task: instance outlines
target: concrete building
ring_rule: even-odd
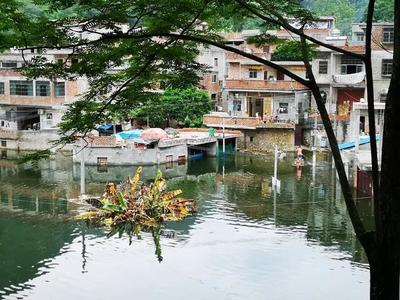
[[[211,47],[202,50],[198,60],[202,63],[209,65],[211,70],[209,73],[205,74],[202,83],[209,92],[214,102],[214,111],[226,111],[230,116],[243,117],[259,117],[297,123],[299,111],[304,109],[309,96],[305,95],[307,88],[274,69],[234,53],[224,51],[215,47]],[[225,40],[225,44],[266,59],[271,59],[271,55],[275,46],[256,47],[255,45],[247,43],[247,38],[259,34],[259,30],[249,30],[241,32],[220,33]],[[305,68],[303,62],[275,62],[300,76],[305,77]]]
[[[95,137],[89,137],[87,145],[79,143],[75,144],[73,148],[73,161],[79,164],[82,160],[88,165],[106,166],[107,165],[146,165],[171,164],[174,162],[184,162],[189,159],[195,159],[201,156],[216,156],[218,149],[218,137],[209,135],[208,131],[181,131],[178,136],[159,139],[144,139],[138,138],[119,141],[114,137],[107,136]],[[236,139],[236,134],[227,134],[226,139]]]
[[[66,108],[65,105],[71,103],[77,99],[77,96],[84,92],[88,87],[87,80],[83,79],[69,80],[50,80],[46,78],[28,79],[18,71],[25,63],[33,58],[38,54],[34,53],[25,54],[24,57],[18,50],[11,50],[0,56],[0,132],[1,148],[28,150],[38,150],[48,148],[50,141],[57,138],[57,126],[61,119]],[[67,61],[68,52],[56,50],[52,51],[48,50],[45,54],[39,54],[45,57],[48,61],[60,63],[76,63],[72,61]]]

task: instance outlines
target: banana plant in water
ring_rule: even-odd
[[[166,191],[166,182],[162,175],[162,171],[158,170],[154,181],[148,185],[143,184],[139,185],[142,169],[140,166],[133,177],[128,179],[118,187],[112,183],[107,185],[105,192],[99,202],[95,203],[98,208],[92,209],[77,216],[76,218],[86,220],[91,223],[109,226],[111,230],[108,236],[112,236],[118,233],[121,237],[124,232],[128,234],[131,244],[132,236],[142,237],[140,235],[142,231],[151,231],[156,246],[156,254],[159,260],[162,261],[161,251],[159,242],[160,238],[160,230],[163,223],[167,221],[179,221],[192,214],[196,211],[195,200],[176,197],[182,194],[182,190]]]

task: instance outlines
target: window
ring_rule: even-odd
[[[17,68],[17,62],[15,61],[3,61],[1,66],[3,67],[1,68]]]
[[[385,59],[383,60],[382,61],[382,76],[388,76],[392,75],[393,60],[391,59]]]
[[[0,95],[3,95],[4,93],[4,82],[0,82]]]
[[[33,96],[33,81],[10,81],[10,93],[11,95],[26,96]]]
[[[256,78],[258,77],[258,73],[257,70],[253,69],[249,69],[249,78],[257,79]]]
[[[264,71],[263,75],[264,73],[264,80],[268,80],[268,71]]]
[[[47,121],[48,120],[52,120],[53,118],[53,114],[51,113],[47,113],[46,116]]]
[[[36,84],[36,96],[50,96],[50,82],[48,81],[37,81]]]
[[[364,42],[364,37],[365,37],[364,33],[355,33],[355,41],[360,42]]]
[[[2,148],[3,147],[7,147],[7,141],[6,140],[2,140],[1,143]]]
[[[178,156],[178,165],[182,165],[185,164],[186,160],[186,156],[184,155],[180,155],[182,156]]]
[[[386,92],[382,92],[379,94],[380,102],[385,102],[387,98],[387,93]]]
[[[58,97],[65,96],[65,82],[56,82],[55,85],[55,96]]]
[[[165,159],[166,163],[166,169],[172,169],[174,164],[173,163],[173,155],[166,155]]]
[[[216,74],[212,74],[212,83],[216,83],[217,81],[217,75]]]
[[[254,142],[254,136],[250,136],[249,138],[250,142]]]
[[[279,103],[279,113],[282,114],[287,114],[288,112],[288,103]]]
[[[218,95],[214,93],[212,94],[211,95],[211,99],[214,103],[216,100],[216,96]]]
[[[107,165],[107,157],[97,157],[97,165]]]
[[[0,126],[3,127],[5,126],[5,121],[1,121],[0,123],[1,125]]]
[[[358,73],[363,71],[363,63],[361,60],[346,56],[343,56],[341,62],[341,74],[349,74]]]
[[[241,111],[241,100],[233,100],[233,111]]]
[[[6,159],[7,157],[7,152],[8,151],[5,150],[1,151],[1,157],[2,159]]]
[[[218,58],[214,58],[214,66],[217,67],[218,65]]]
[[[319,74],[327,74],[328,72],[328,61],[319,61]]]
[[[386,43],[393,43],[394,41],[394,28],[383,28],[383,42]]]

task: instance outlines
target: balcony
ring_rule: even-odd
[[[226,89],[237,90],[262,90],[281,91],[285,91],[302,90],[307,88],[300,83],[295,81],[277,80],[278,81],[270,80],[231,80],[227,79],[225,87]]]
[[[211,127],[219,128],[240,129],[246,129],[269,128],[277,128],[275,129],[283,128],[287,129],[288,128],[294,128],[294,124],[287,122],[277,122],[263,121],[262,119],[255,117],[241,117],[221,116],[211,114],[203,116],[203,122],[206,126]]]
[[[64,104],[65,98],[64,96],[60,97],[55,97],[51,96],[47,97],[23,96],[22,96],[21,96],[0,95],[0,104],[7,105],[17,105],[26,106],[45,107],[60,106]]]
[[[365,79],[365,72],[357,72],[359,73],[347,74],[343,74],[333,75],[333,82],[334,82],[336,86],[349,86],[351,87],[356,85],[361,87],[364,83]]]

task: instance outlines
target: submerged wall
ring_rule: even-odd
[[[74,162],[80,162],[82,153],[84,153],[85,164],[90,165],[106,164],[109,165],[150,165],[166,163],[181,160],[187,160],[187,148],[186,144],[181,144],[179,145],[175,145],[171,147],[148,149],[135,149],[116,147],[88,147],[83,151],[79,151],[81,146],[74,146],[73,153],[73,158]]]

